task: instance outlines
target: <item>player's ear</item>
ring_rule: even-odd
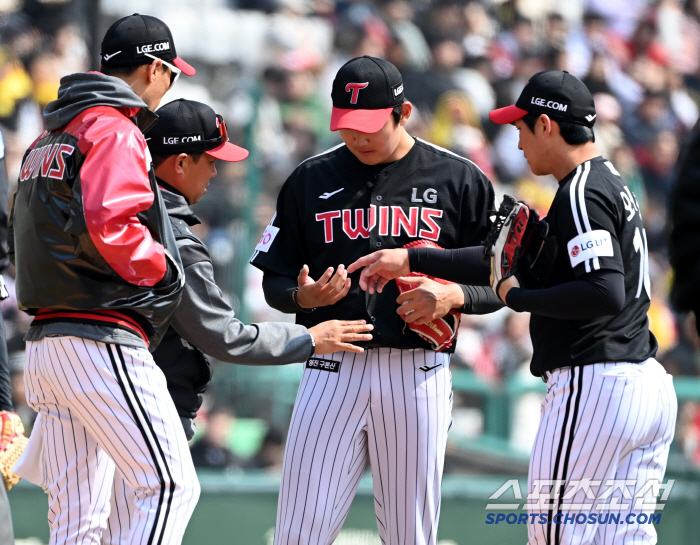
[[[146,74],[148,78],[148,82],[149,84],[154,82],[158,72],[162,70],[163,66],[162,61],[158,60],[153,60],[149,65],[145,65],[146,69]]]
[[[175,161],[175,169],[176,173],[181,175],[185,174],[189,165],[192,161],[191,157],[185,153],[180,153],[177,157]]]
[[[552,122],[550,118],[545,114],[541,114],[537,122],[536,128],[542,130],[543,135],[547,135],[547,136],[551,135],[552,131]]]
[[[399,122],[399,126],[404,126],[407,122],[412,112],[412,104],[407,101],[403,103],[402,108],[401,117]]]

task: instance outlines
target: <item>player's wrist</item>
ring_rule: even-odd
[[[313,312],[318,307],[308,307],[300,301],[299,293],[300,291],[299,287],[296,287],[292,293],[292,300],[295,307],[298,312],[307,313]]]

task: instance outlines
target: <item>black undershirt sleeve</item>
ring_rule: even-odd
[[[419,272],[450,281],[471,286],[490,286],[490,263],[484,259],[484,249],[481,245],[457,249],[445,249],[418,247],[408,249],[410,271]]]
[[[528,290],[517,288],[510,290],[507,297],[508,306],[519,312],[527,311],[536,314],[559,319],[581,320],[616,314],[621,311],[625,300],[624,275],[616,271],[603,270],[590,273],[579,279],[549,288],[538,290]],[[416,248],[408,249],[410,271],[419,272],[472,287],[488,285],[490,281],[490,266],[483,256],[483,246],[456,249]]]
[[[467,314],[486,314],[497,311],[505,305],[496,296],[491,288],[487,286],[478,286],[459,284],[464,293],[465,305],[456,311]]]
[[[408,249],[409,263],[411,271],[424,273],[434,277],[458,283],[464,292],[465,304],[459,311],[468,314],[487,314],[502,308],[503,304],[495,295],[489,286],[490,270],[488,262],[484,260],[482,246],[456,249],[445,249],[420,247]]]
[[[590,273],[579,279],[541,290],[529,290],[518,288],[511,289],[506,296],[506,300],[509,307],[518,312],[524,311],[552,318],[571,320],[586,320],[619,313],[624,306],[625,296],[624,275],[620,272],[609,270],[601,270]]]
[[[267,271],[264,273],[262,285],[266,301],[269,306],[284,313],[295,314],[298,310],[294,304],[292,295],[298,284],[297,279]]]

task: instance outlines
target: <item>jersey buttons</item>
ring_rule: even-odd
[[[381,195],[377,195],[376,198],[377,201],[381,201],[382,200],[382,196]]]
[[[377,241],[375,244],[376,247],[379,248],[382,246],[382,242]]]

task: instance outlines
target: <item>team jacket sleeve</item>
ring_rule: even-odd
[[[571,184],[567,204],[559,206],[553,218],[554,230],[558,237],[560,253],[572,268],[575,277],[579,278],[593,271],[608,270],[624,273],[624,266],[614,218],[618,216],[615,209],[618,204],[603,192],[590,190],[580,184]]]
[[[253,365],[279,365],[305,361],[310,356],[312,345],[312,336],[305,327],[294,324],[267,322],[258,324],[246,325],[239,321],[215,281],[212,264],[206,251],[194,242],[186,240],[178,243],[184,261],[191,263],[185,269],[186,280],[180,304],[173,319],[172,326],[181,337],[210,356],[223,362]],[[201,257],[197,260],[185,255],[186,252],[198,252]]]
[[[256,247],[250,262],[264,272],[270,272],[296,279],[303,265],[309,263],[308,249],[305,244],[306,238],[306,231],[302,208],[300,204],[302,196],[298,194],[300,185],[297,181],[297,174],[295,171],[283,185],[278,197],[276,212],[272,220],[263,233]]]
[[[163,246],[155,241],[147,228],[139,221],[137,214],[149,208],[154,199],[147,173],[150,167],[146,155],[146,144],[136,126],[126,119],[102,118],[94,122],[81,137],[79,146],[85,158],[80,174],[84,211],[88,232],[97,250],[118,275],[128,282],[140,286],[153,286],[163,278],[168,269]]]

